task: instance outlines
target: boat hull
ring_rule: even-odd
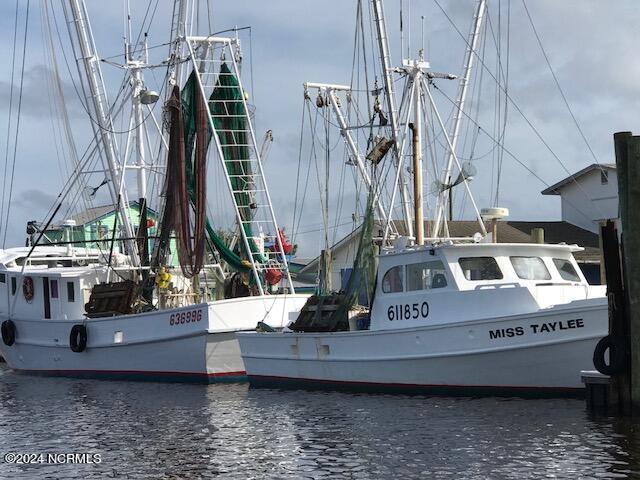
[[[592,356],[597,341],[607,334],[607,308],[604,300],[581,308],[556,308],[525,315],[395,330],[324,333],[277,333],[271,334],[239,333],[240,346],[250,382],[255,386],[304,387],[376,391],[392,391],[454,394],[543,395],[580,395],[583,391],[580,378],[580,370],[593,369]]]
[[[259,320],[275,327],[282,327],[295,317],[306,300],[304,295],[280,296],[250,297],[206,303],[176,309],[124,316],[78,320],[12,319],[16,327],[16,341],[11,347],[0,343],[0,352],[12,370],[21,373],[55,376],[206,383],[245,380],[245,369],[234,332],[254,329]],[[70,347],[70,331],[75,324],[85,324],[87,332],[87,345],[83,352],[73,352]]]

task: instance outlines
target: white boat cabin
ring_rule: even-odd
[[[101,260],[99,251],[76,249],[77,255],[67,256],[67,249],[59,247],[37,247],[24,265],[30,248],[13,248],[0,252],[0,314],[9,314],[13,317],[24,319],[82,319],[85,315],[85,303],[88,301],[93,285],[106,281],[107,269]]]
[[[582,300],[601,298],[604,293],[605,286],[589,286],[571,253],[582,250],[576,245],[474,243],[470,244],[447,244],[384,250],[379,257],[378,278],[371,317],[370,330],[393,329],[499,317],[525,313]]]

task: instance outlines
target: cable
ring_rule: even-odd
[[[9,159],[9,151],[11,131],[13,107],[13,98],[14,80],[17,38],[19,10],[19,0],[16,0],[14,24],[14,33],[12,50],[13,50],[12,56],[11,79],[10,92],[9,113],[7,127],[6,139],[5,156],[3,181],[2,198],[0,209],[0,226],[4,226],[5,199],[6,195],[6,189],[7,171]]]
[[[605,170],[601,165],[596,156],[576,118],[562,89],[555,73],[551,65],[547,54],[542,44],[541,39],[533,22],[532,18],[524,0],[522,1],[523,5],[539,46],[552,76],[565,105],[576,127],[598,167],[603,171]]]
[[[7,205],[7,213],[5,220],[3,239],[3,250],[6,245],[6,239],[9,217],[9,213],[11,206],[13,189],[15,174],[15,166],[17,154],[17,146],[18,142],[21,116],[21,112],[23,92],[24,77],[26,54],[28,27],[30,4],[30,0],[27,0],[27,4],[25,16],[25,23],[23,45],[22,60],[18,101],[18,108],[14,142],[14,146],[10,182],[9,195]]]
[[[569,176],[571,180],[588,200],[590,198],[577,180],[574,174],[570,171],[551,147],[544,139],[538,130],[528,118],[508,92],[504,92],[505,96],[512,104],[516,110],[527,124],[532,130],[536,136],[549,152],[561,166]],[[438,6],[449,22],[468,47],[471,48],[466,38],[458,28],[437,0],[434,0],[435,4]],[[475,50],[472,51],[474,53],[483,67],[496,83],[499,83],[497,79],[487,66],[485,62],[480,58]],[[597,204],[593,204],[598,211],[603,218],[605,215]]]

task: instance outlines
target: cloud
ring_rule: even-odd
[[[57,95],[57,92],[50,91],[50,84],[48,80],[53,77],[53,72],[46,66],[38,64],[25,69],[22,92],[21,107],[21,114],[27,117],[41,118],[58,115],[51,95]],[[86,114],[78,100],[77,94],[71,82],[61,80],[62,90],[67,110],[70,116],[78,118]],[[7,116],[12,99],[11,82],[6,80],[0,80],[0,109]],[[13,88],[13,95],[14,121],[16,117],[19,99],[20,78],[16,75]]]
[[[244,81],[255,104],[258,142],[267,129],[273,129],[275,139],[265,168],[278,219],[291,228],[302,111],[302,83],[306,81],[349,83],[354,68],[353,53],[356,1],[326,0],[321,7],[310,1],[271,0],[267,2],[214,2],[212,30],[251,25],[251,36],[243,30]],[[526,3],[558,79],[578,121],[597,157],[602,161],[613,161],[612,132],[638,129],[640,65],[633,61],[640,15],[636,1],[602,2],[595,0],[539,1]],[[569,170],[578,170],[593,161],[555,86],[520,2],[510,2],[509,90],[524,113]],[[37,14],[33,14],[23,100],[23,119],[18,168],[27,166],[28,172],[16,175],[16,210],[12,215],[21,233],[27,215],[37,211],[45,212],[54,200],[46,191],[58,192],[55,141],[51,117],[45,62]],[[427,58],[435,71],[459,73],[466,44],[434,2],[404,1],[404,49],[415,55],[422,44],[423,26]],[[512,218],[559,218],[559,203],[539,195],[545,186],[506,154],[503,167],[501,203],[511,208]],[[548,184],[567,176],[565,171],[511,104],[508,110],[505,146]],[[87,2],[97,47],[102,57],[122,62],[122,2]],[[481,207],[489,204],[498,166],[497,153],[487,136],[480,133],[475,155],[490,152],[478,161],[479,173],[472,185]],[[91,138],[90,125],[63,64],[63,89],[79,145],[87,145]],[[480,106],[479,122],[490,135],[500,135],[494,124],[496,107],[495,84],[484,71],[482,96],[468,103],[469,112]],[[470,28],[475,4],[473,0],[437,0],[465,38]],[[151,47],[167,42],[171,14],[171,2],[160,2],[147,36]],[[400,64],[399,2],[385,2],[393,64]],[[13,2],[0,2],[0,18],[4,42],[0,42],[0,54],[11,59]],[[489,18],[495,36],[501,24],[502,46],[506,46],[507,2],[490,3]],[[320,222],[316,178],[312,177],[307,191],[309,199],[303,219],[311,225]],[[123,76],[121,69],[101,64],[111,99],[115,98]],[[0,106],[6,123],[10,69],[0,71]],[[148,2],[131,2],[134,32],[138,32]],[[215,200],[227,194],[224,185],[216,183],[210,188],[210,203],[224,215],[222,203]],[[344,148],[340,145],[332,154],[333,176],[341,175]],[[485,51],[487,68],[495,69],[495,46],[490,35]],[[165,73],[161,69],[144,72],[148,83],[157,88]],[[150,49],[151,61],[158,64],[166,58],[168,46]],[[345,183],[345,206],[354,200],[353,180],[350,172]],[[454,97],[458,86],[456,81],[436,82],[445,94]],[[375,56],[375,41],[369,37],[369,21],[365,20],[367,54]],[[444,118],[451,113],[451,104],[436,94]],[[372,62],[368,66],[369,78],[380,77],[379,67]],[[477,86],[482,67],[476,67],[471,89]],[[118,136],[121,146],[126,143],[126,135]],[[306,152],[302,161],[310,161]]]

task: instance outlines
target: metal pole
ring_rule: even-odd
[[[404,219],[407,229],[408,236],[413,236],[409,206],[409,197],[404,173],[401,168],[400,155],[398,115],[396,104],[393,79],[391,75],[392,71],[390,60],[390,56],[383,5],[381,0],[372,0],[373,11],[383,75],[392,133],[392,137],[394,144],[395,161],[398,172],[398,183],[400,191],[402,207]]]
[[[472,27],[467,44],[464,63],[464,73],[460,80],[457,98],[454,110],[453,124],[450,132],[451,146],[443,179],[443,185],[449,185],[451,178],[451,171],[454,160],[454,153],[457,143],[461,122],[464,112],[464,108],[475,54],[480,36],[480,32],[486,9],[486,0],[479,0],[476,10]],[[448,196],[449,210],[449,220],[452,220],[452,189],[449,189],[447,196],[441,194],[439,200],[439,206],[437,210],[434,226],[434,236],[438,236]]]
[[[424,245],[423,206],[422,175],[421,133],[422,125],[421,92],[419,88],[414,88],[414,123],[410,125],[413,135],[413,166],[414,188],[414,219],[415,227],[416,245]],[[420,78],[421,73],[418,69],[416,72],[416,80]]]
[[[344,116],[338,103],[335,91],[331,88],[327,88],[326,90],[337,120],[343,137],[356,163],[356,165],[368,189],[372,191],[372,181],[367,171],[361,155],[348,127]],[[378,193],[378,188],[375,194],[377,198],[375,204],[382,221],[386,224],[387,218],[387,214],[383,204],[382,197]]]
[[[446,129],[429,89],[425,84],[424,89],[427,95],[432,109],[433,109],[435,116],[444,135],[449,150],[452,154],[453,160],[461,173],[462,169],[456,154],[451,143],[450,139],[446,133]],[[479,210],[476,204],[469,186],[468,180],[465,177],[462,182],[466,189],[475,212],[477,220],[478,220],[482,235],[486,236],[487,232]],[[434,228],[434,236],[438,236],[437,234],[438,230]]]
[[[124,179],[124,172],[119,162],[119,158],[111,119],[108,113],[108,103],[98,57],[96,51],[85,6],[83,0],[70,0],[69,4],[75,25],[78,43],[81,51],[84,68],[91,95],[87,102],[91,101],[99,130],[97,139],[102,145],[107,164],[105,168],[108,172],[111,180],[108,185],[113,204],[117,205],[118,192],[116,186],[121,184]],[[125,201],[120,204],[119,210],[125,232],[126,238],[134,238],[133,228],[127,211],[129,206],[125,188],[123,193]],[[137,247],[135,241],[127,240],[126,245],[132,262],[135,267],[139,266]]]

